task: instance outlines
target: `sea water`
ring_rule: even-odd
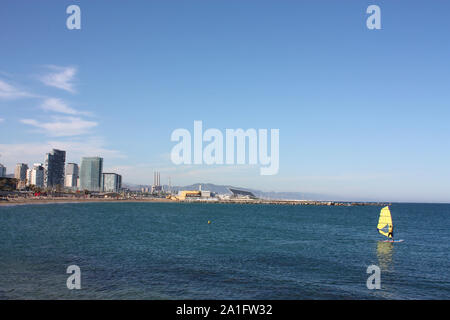
[[[80,203],[0,206],[0,299],[450,299],[450,204],[392,204],[391,209],[395,226],[395,238],[406,240],[401,243],[385,243],[376,229],[380,208],[376,206],[352,206],[346,207],[192,203]],[[68,290],[66,283],[69,276],[66,271],[70,264],[79,266],[81,274],[81,290]],[[369,265],[377,265],[380,269],[381,289],[368,290],[367,283]]]

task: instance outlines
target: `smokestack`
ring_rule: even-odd
[[[156,171],[154,173],[154,184],[155,186],[159,186],[159,173],[160,172]]]

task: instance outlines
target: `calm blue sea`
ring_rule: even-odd
[[[158,203],[84,203],[78,204],[0,206],[0,299],[450,299],[450,204],[395,204],[391,206],[397,239],[405,239],[403,243],[384,243],[376,228],[380,206],[349,207]],[[67,290],[67,266],[76,264],[81,268],[81,290]],[[374,264],[381,268],[381,290],[367,290],[367,267]]]

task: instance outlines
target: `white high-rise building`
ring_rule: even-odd
[[[28,168],[30,169],[27,169],[26,174],[26,184],[27,186],[31,185],[31,175],[32,169]]]
[[[65,171],[66,172],[65,179],[65,187],[72,188],[74,188],[78,186],[77,182],[79,177],[79,169],[77,164],[75,163],[68,163]]]
[[[40,163],[35,163],[32,169],[28,169],[27,172],[27,185],[33,185],[37,187],[44,187],[44,168],[42,164]]]

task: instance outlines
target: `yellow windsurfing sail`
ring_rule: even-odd
[[[393,225],[391,214],[388,206],[382,208],[379,219],[377,229],[381,234],[387,237],[388,237],[389,231],[389,229],[394,226]]]

